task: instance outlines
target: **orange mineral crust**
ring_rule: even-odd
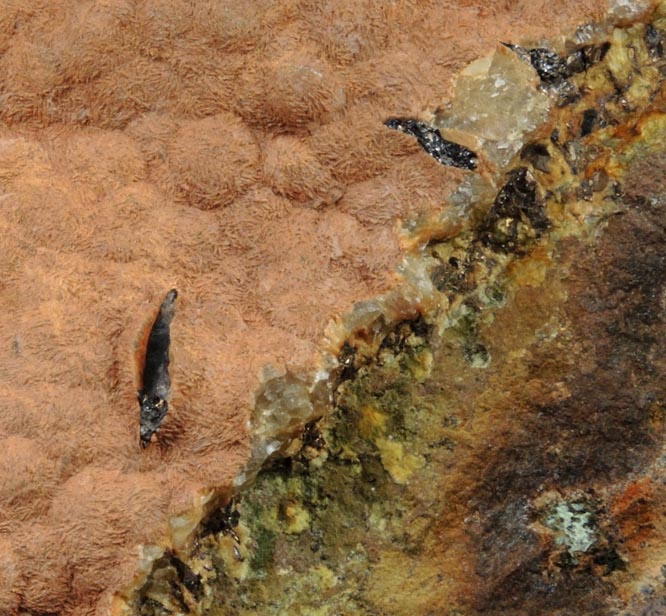
[[[382,125],[389,116],[420,117],[450,100],[452,78],[467,62],[494,49],[499,41],[539,40],[603,14],[605,1],[491,2],[267,1],[92,0],[6,0],[0,4],[0,246],[0,490],[0,614],[107,614],[113,592],[131,582],[145,545],[167,546],[176,516],[197,507],[209,489],[229,487],[249,454],[248,420],[264,366],[287,367],[296,374],[313,375],[325,327],[333,317],[347,313],[355,302],[389,290],[402,255],[396,232],[399,221],[440,206],[463,171],[443,167],[422,152],[412,139]],[[137,394],[140,362],[148,330],[167,289],[180,290],[171,331],[171,408],[154,442],[145,451],[139,447]]]

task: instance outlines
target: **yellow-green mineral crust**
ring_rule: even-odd
[[[312,416],[276,422],[283,436],[273,442],[263,435],[264,455],[273,453],[258,472],[243,476],[241,487],[203,522],[190,553],[162,555],[144,585],[128,600],[132,613],[153,616],[178,613],[221,615],[397,615],[666,614],[666,459],[664,452],[666,373],[666,94],[666,5],[661,4],[635,22],[583,27],[569,40],[547,49],[559,55],[559,65],[543,44],[504,47],[463,74],[457,86],[463,98],[432,116],[444,135],[476,150],[482,161],[436,218],[406,223],[405,243],[413,247],[403,266],[404,285],[389,296],[359,305],[343,323],[336,365],[327,376],[332,405],[311,404]],[[307,396],[307,387],[294,376],[285,375],[274,397]],[[494,112],[493,92],[502,103]]]

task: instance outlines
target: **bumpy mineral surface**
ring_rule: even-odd
[[[430,118],[447,139],[455,137],[480,155],[480,171],[461,185],[442,212],[406,224],[403,282],[389,294],[359,305],[330,335],[340,343],[327,377],[334,410],[301,418],[287,412],[299,389],[277,375],[280,385],[272,393],[292,423],[283,421],[259,471],[250,465],[238,480],[239,488],[205,517],[187,551],[162,553],[144,580],[116,603],[121,612],[154,616],[174,613],[334,615],[341,614],[432,615],[494,614],[629,615],[666,613],[666,250],[666,3],[638,12],[618,2],[614,21],[582,28],[561,43],[508,45],[460,74],[459,98]]]
[[[0,614],[143,614],[625,614],[663,612],[662,461],[663,401],[661,216],[664,10],[644,0],[615,0],[608,22],[582,26],[565,40],[556,36],[605,12],[606,0],[535,0],[531,2],[236,0],[10,0],[0,3],[0,245],[0,499]],[[155,307],[173,285],[181,291],[171,335],[169,412],[149,448],[140,449],[136,392]],[[383,125],[396,117],[411,129],[401,134]]]

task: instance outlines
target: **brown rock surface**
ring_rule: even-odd
[[[228,486],[248,454],[246,423],[263,365],[288,365],[296,371],[314,371],[324,328],[332,316],[348,311],[353,302],[388,289],[401,254],[394,230],[399,219],[438,206],[461,172],[442,168],[408,139],[381,126],[387,116],[420,114],[447,101],[453,75],[468,61],[493,49],[499,40],[541,39],[601,13],[606,4],[600,0],[511,3],[454,2],[445,6],[422,2],[201,2],[155,1],[26,2],[11,0],[0,7],[0,305],[4,318],[0,326],[0,529],[1,535],[0,612],[106,614],[111,592],[131,580],[142,544],[160,543],[167,534],[169,517],[189,508],[204,488]],[[155,444],[141,452],[137,441],[137,352],[164,292],[174,285],[181,291],[172,330],[172,407]]]

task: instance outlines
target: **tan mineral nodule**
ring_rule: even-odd
[[[447,123],[446,104],[454,97],[453,78],[466,64],[495,50],[499,42],[544,41],[604,15],[608,5],[600,0],[517,3],[456,1],[443,6],[420,2],[230,2],[9,0],[0,7],[0,272],[0,464],[0,614],[109,614],[115,594],[118,611],[168,550],[186,559],[200,520],[239,484],[251,481],[267,455],[286,449],[301,423],[331,407],[329,375],[346,334],[362,325],[371,333],[380,318],[414,318],[432,290],[426,262],[401,258],[437,225],[443,238],[464,224],[465,207],[449,212],[442,205],[467,172],[440,166],[410,139],[382,125],[391,116],[433,119],[481,155],[480,188],[469,178],[450,199],[464,204],[467,195],[494,188],[493,173],[515,153],[481,120],[464,123],[454,100]],[[165,292],[174,286],[180,291],[171,333],[171,397],[169,414],[148,449],[139,448],[137,392],[145,337]],[[369,412],[363,423],[396,485],[407,483],[423,464],[381,432],[381,416]],[[513,139],[538,126],[546,109],[538,91],[521,117],[517,100],[510,116]],[[544,523],[558,540],[569,521],[588,518],[552,497]],[[297,502],[282,507],[289,533],[297,537],[310,522]],[[360,301],[391,293],[401,267],[413,285],[386,304]],[[631,23],[642,3],[615,2],[617,15]],[[505,50],[494,56],[535,82],[534,75]],[[618,518],[637,501],[617,496],[614,505]],[[471,359],[484,366],[483,352],[471,348]],[[326,568],[319,569],[323,583],[334,585]]]

